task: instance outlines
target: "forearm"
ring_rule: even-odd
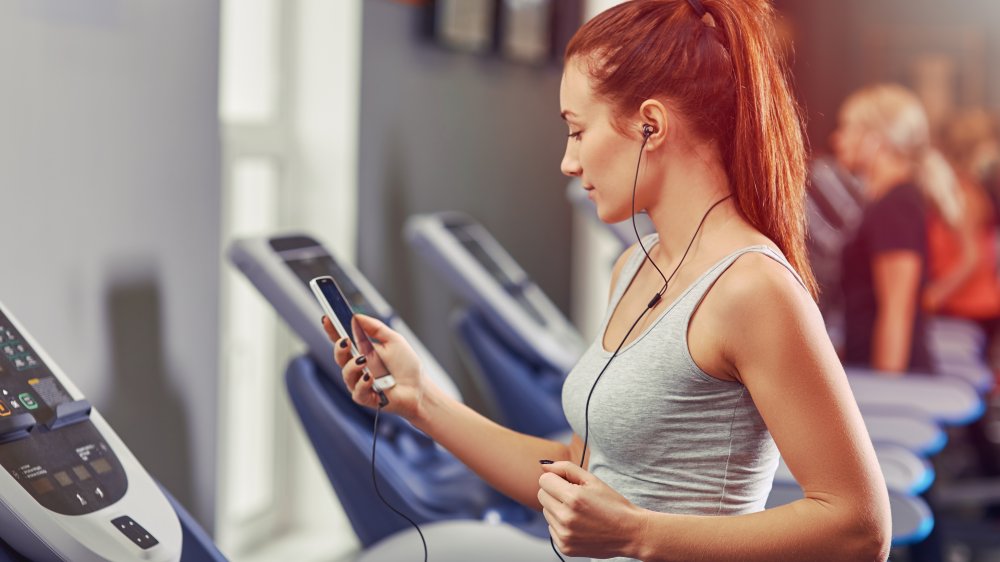
[[[646,511],[641,512],[638,535],[633,556],[645,562],[703,561],[724,562],[799,562],[803,560],[839,562],[846,560],[857,562],[885,562],[890,544],[888,513],[880,513],[875,508],[852,511],[817,498],[807,498],[790,504],[748,515],[714,517],[665,514]]]
[[[439,392],[431,392],[422,403],[418,419],[411,420],[415,425],[444,447],[500,492],[533,509],[541,510],[538,500],[538,479],[541,473],[539,459],[570,460],[570,450],[568,446],[558,442],[518,433],[493,422],[461,403]]]
[[[925,308],[933,312],[939,308],[943,303],[954,295],[969,279],[974,272],[976,265],[976,256],[966,257],[960,265],[951,273],[935,281],[928,285],[924,292],[924,300]]]
[[[875,318],[871,352],[872,367],[877,370],[892,373],[902,373],[908,369],[912,342],[912,317],[902,317],[897,314],[888,314],[880,310]]]

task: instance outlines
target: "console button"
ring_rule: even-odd
[[[158,541],[147,531],[130,517],[126,516],[122,516],[110,521],[113,525],[136,545],[145,550],[157,545]]]
[[[35,420],[33,414],[23,413],[0,418],[0,443],[4,443],[21,439],[29,436],[30,432],[35,427]]]
[[[20,400],[22,405],[29,410],[34,410],[38,408],[38,404],[31,395],[30,393],[25,392],[19,394],[18,397]]]

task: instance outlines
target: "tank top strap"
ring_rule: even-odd
[[[674,317],[687,325],[690,321],[691,317],[719,278],[740,257],[748,253],[759,253],[769,257],[786,268],[795,278],[803,289],[809,291],[798,273],[784,255],[765,245],[756,245],[738,249],[718,262],[706,271],[687,291],[676,304]]]

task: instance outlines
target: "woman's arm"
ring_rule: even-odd
[[[790,504],[750,515],[719,517],[661,514],[635,507],[588,473],[564,462],[549,468],[540,479],[540,496],[557,545],[567,554],[597,556],[626,555],[646,561],[712,560],[721,562],[884,561],[888,553],[891,526],[887,491],[870,441],[844,373],[830,343],[816,305],[785,269],[765,256],[749,255],[740,258],[720,279],[701,305],[701,311],[723,311],[707,314],[703,333],[714,332],[721,340],[720,354],[731,367],[727,371],[746,386],[787,464],[804,491],[805,498]]]
[[[396,385],[385,392],[389,402],[385,410],[401,415],[442,445],[499,491],[528,506],[537,509],[537,479],[540,472],[539,459],[566,460],[582,446],[576,438],[572,446],[519,433],[500,426],[447,395],[421,373],[419,358],[402,336],[377,319],[355,314],[355,320],[372,340],[379,358],[396,379]],[[356,403],[375,408],[378,401],[372,389],[373,381],[366,370],[366,362],[358,363],[345,339],[336,341],[334,358],[342,368],[342,376]],[[326,319],[323,324],[331,338],[337,338],[333,326]]]
[[[580,462],[584,443],[575,433],[569,445],[519,433],[499,425],[445,394],[419,373],[419,359],[402,337],[377,320],[358,315],[358,319],[368,335],[381,342],[375,344],[380,356],[397,380],[398,387],[386,392],[390,400],[389,411],[402,415],[448,450],[496,489],[530,508],[541,510],[537,495],[541,460]],[[349,348],[338,343],[335,347],[335,359],[343,369],[343,377],[356,402],[373,408],[377,402],[371,392],[372,380],[364,380],[364,367],[354,362]],[[621,255],[613,268],[611,285],[613,289],[631,248]],[[338,337],[332,325],[324,320],[324,326],[332,340]]]
[[[477,413],[465,405],[438,391],[424,401],[419,417],[412,420],[415,426],[429,435],[500,492],[533,509],[541,511],[537,497],[539,476],[541,471],[540,459],[578,462],[583,442],[574,434],[570,446],[561,443],[519,433],[499,425]]]
[[[962,219],[959,224],[956,231],[961,247],[961,260],[957,266],[946,275],[930,283],[924,291],[922,300],[924,308],[930,312],[936,312],[956,291],[960,289],[974,272],[980,258],[980,254],[976,238],[976,226],[969,220]]]
[[[920,300],[919,292],[923,260],[918,253],[906,250],[877,253],[873,259],[872,269],[876,306],[871,354],[873,368],[884,372],[901,373],[907,370],[911,353],[914,322]]]

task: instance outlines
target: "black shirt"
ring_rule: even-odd
[[[908,371],[931,372],[933,367],[926,341],[925,328],[925,315],[919,301],[928,280],[927,267],[928,255],[925,205],[920,189],[914,184],[903,184],[896,187],[865,209],[862,221],[853,239],[843,247],[842,284],[845,302],[845,364],[870,367],[872,360],[872,343],[876,310],[876,298],[874,290],[873,263],[877,255],[894,251],[913,251],[921,257],[921,275],[914,305],[915,311]]]

